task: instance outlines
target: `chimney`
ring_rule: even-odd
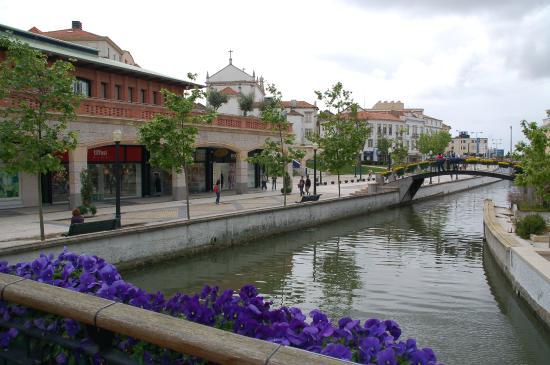
[[[82,30],[82,23],[79,21],[73,20],[72,23],[72,29],[78,29]]]
[[[292,101],[291,99],[291,108],[296,108],[297,106],[297,100],[293,99]]]

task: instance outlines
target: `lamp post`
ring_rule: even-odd
[[[313,194],[316,195],[317,193],[316,187],[317,185],[317,162],[316,158],[317,154],[318,145],[317,143],[313,143],[314,159],[314,181]]]
[[[122,135],[122,131],[117,129],[113,133],[113,140],[115,144],[115,168],[116,190],[116,208],[115,215],[117,229],[121,227],[121,217],[120,206],[121,184],[121,177],[120,154],[120,143]]]
[[[431,174],[433,172],[432,155],[432,150],[430,150],[429,153],[430,168],[430,172]],[[432,177],[430,173],[430,179],[429,185],[430,184],[431,186],[432,182]]]

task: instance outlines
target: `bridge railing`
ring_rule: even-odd
[[[96,342],[84,344],[60,336],[51,336],[37,330],[26,330],[25,326],[11,322],[5,318],[0,322],[0,326],[6,329],[13,328],[25,334],[26,343],[24,347],[11,351],[0,351],[0,358],[11,364],[45,363],[45,357],[52,362],[51,353],[36,353],[36,340],[45,341],[50,344],[49,349],[79,350],[81,355],[92,358],[98,354],[110,363],[127,365],[141,363],[112,347],[112,336],[123,335],[180,353],[190,355],[217,364],[241,364],[245,365],[276,364],[310,364],[333,365],[344,364],[348,362],[301,350],[247,337],[195,323],[182,319],[62,288],[7,274],[0,274],[0,297],[3,302],[19,305],[53,315],[74,320],[86,326],[90,338]]]
[[[492,171],[505,169],[512,174],[521,172],[521,168],[518,164],[490,159],[470,158],[458,158],[452,157],[449,158],[425,160],[418,163],[407,164],[400,166],[396,166],[391,170],[382,173],[382,176],[389,181],[391,177],[397,178],[401,178],[408,175],[413,175],[425,173],[449,173],[459,171],[467,171],[471,166],[471,170],[478,171],[482,170],[487,171]]]

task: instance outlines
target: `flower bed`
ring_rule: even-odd
[[[337,358],[355,361],[366,364],[437,364],[436,356],[430,348],[418,348],[415,339],[400,340],[401,330],[396,322],[389,320],[368,319],[364,323],[345,316],[333,324],[320,310],[314,310],[309,313],[310,320],[297,308],[289,307],[271,308],[272,302],[265,300],[253,285],[246,285],[237,293],[229,289],[222,292],[216,287],[205,286],[200,294],[188,295],[178,293],[167,299],[160,292],[152,294],[124,281],[114,266],[95,256],[79,255],[65,251],[57,257],[42,255],[34,261],[21,263],[11,266],[4,262],[0,263],[0,272],[14,275],[124,303],[134,306],[182,318],[205,325],[280,344],[299,348]],[[50,334],[80,340],[84,344],[88,340],[84,326],[73,320],[54,316],[5,302],[0,302],[0,314],[4,320],[19,324],[28,329],[38,329],[46,336]],[[150,364],[202,364],[204,361],[117,334],[113,344],[129,356],[141,363]],[[49,348],[48,363],[69,364],[81,362],[79,350],[68,350],[57,346]],[[22,336],[15,327],[0,333],[0,346],[7,348],[20,341]],[[102,364],[103,360],[97,355],[93,363]]]

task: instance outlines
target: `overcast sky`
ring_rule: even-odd
[[[35,26],[44,31],[69,28],[72,20],[81,20],[85,31],[108,36],[122,48],[129,50],[142,67],[181,78],[188,72],[197,72],[202,83],[208,70],[212,74],[228,64],[228,50],[233,48],[233,64],[276,84],[286,99],[314,100],[313,90],[325,89],[340,80],[360,104],[370,107],[378,100],[402,100],[406,107],[423,107],[426,114],[443,120],[451,126],[453,135],[459,130],[483,132],[480,136],[490,138],[490,143],[500,139],[499,146],[509,150],[509,126],[513,125],[514,143],[520,138],[519,121],[523,119],[540,123],[550,105],[550,0],[401,0],[241,1],[167,1],[147,2],[129,1],[24,1],[0,0],[0,23],[25,30]]]

